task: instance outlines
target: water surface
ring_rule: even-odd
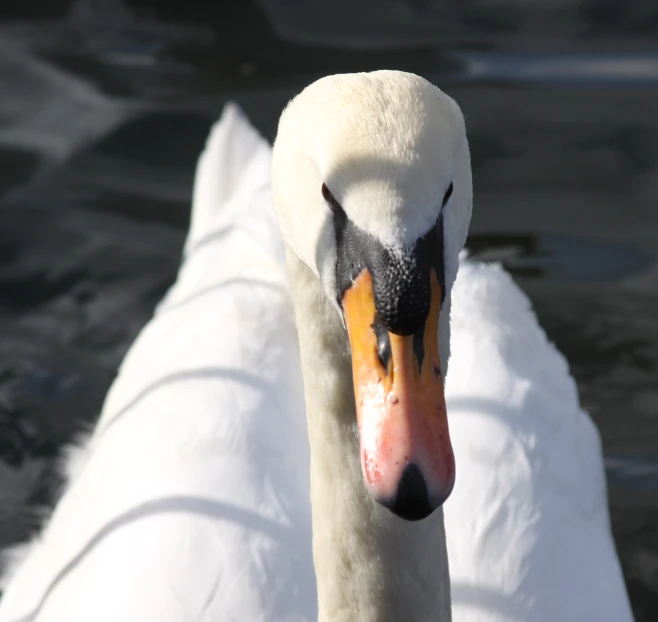
[[[345,49],[327,34],[324,48],[292,36],[288,42],[278,39],[255,4],[229,5],[225,22],[182,21],[171,8],[148,20],[108,0],[103,20],[83,11],[47,22],[13,20],[0,25],[0,277],[0,546],[25,538],[35,524],[26,508],[53,499],[57,482],[50,469],[58,448],[95,419],[124,353],[175,276],[188,221],[193,169],[209,128],[228,99],[237,100],[263,134],[272,140],[282,105],[307,83],[324,73],[385,67],[409,69],[430,78],[457,99],[465,112],[472,150],[476,200],[469,249],[483,260],[502,261],[531,298],[543,327],[569,360],[584,404],[600,429],[604,445],[614,535],[638,621],[654,620],[658,607],[658,235],[658,58],[649,50],[631,51],[616,39],[602,50],[534,51],[531,56],[520,53],[511,34],[506,49],[448,46],[430,41],[411,49],[401,41]],[[295,33],[292,21],[281,32]]]

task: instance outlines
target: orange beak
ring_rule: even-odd
[[[375,499],[403,518],[413,520],[423,519],[446,500],[454,487],[455,465],[449,434],[444,391],[438,348],[438,324],[441,307],[442,292],[434,270],[430,271],[431,289],[430,310],[424,327],[414,335],[402,336],[387,331],[377,316],[371,274],[364,268],[343,296],[342,305],[352,353],[352,365],[363,476],[367,487]]]

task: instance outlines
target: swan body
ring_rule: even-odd
[[[235,106],[229,106],[213,129],[198,168],[191,225],[179,277],[125,357],[94,432],[63,462],[69,484],[43,531],[4,573],[13,576],[0,603],[0,621],[129,622],[196,620],[313,620],[317,602],[311,554],[308,448],[293,312],[283,265],[283,246],[273,219],[268,179],[271,148],[251,129]]]
[[[470,219],[470,171],[461,115],[451,99],[439,97],[444,166],[434,175],[419,170],[405,140],[424,127],[406,126],[384,162],[363,157],[383,148],[365,124],[361,138],[353,126],[325,123],[351,102],[364,114],[378,103],[357,98],[362,79],[371,80],[371,89],[421,97],[426,86],[399,72],[378,72],[367,77],[327,79],[316,93],[297,98],[284,114],[272,168],[274,201],[285,244],[276,226],[269,183],[271,151],[234,106],[227,106],[199,161],[190,230],[178,279],[126,356],[94,431],[67,454],[63,463],[69,485],[39,537],[7,555],[0,622],[232,620],[450,620],[449,556],[453,619],[459,622],[633,620],[609,527],[600,440],[590,418],[579,408],[576,388],[564,360],[542,333],[526,297],[500,268],[457,259]],[[444,507],[419,523],[404,522],[368,497],[362,478],[355,427],[349,353],[344,325],[334,297],[331,266],[339,252],[327,227],[331,214],[318,191],[327,177],[351,218],[390,245],[410,243],[432,223],[432,195],[441,194],[452,178],[456,188],[444,217],[446,300],[439,320],[439,352],[444,369],[449,357],[445,397],[457,470],[455,488]],[[420,209],[401,222],[399,197],[411,195]],[[293,135],[305,141],[284,140],[286,119],[301,126]],[[329,128],[323,137],[310,132],[313,127]]]
[[[451,359],[446,389],[451,435],[459,469],[455,489],[445,507],[454,620],[462,622],[494,622],[560,620],[633,621],[633,617],[611,533],[601,443],[597,428],[579,404],[577,389],[565,359],[549,341],[539,325],[528,298],[501,267],[463,260],[454,288],[451,321]]]

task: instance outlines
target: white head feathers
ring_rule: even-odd
[[[397,71],[378,71],[370,73],[336,75],[317,80],[291,101],[282,115],[273,153],[272,184],[275,208],[284,239],[301,260],[322,280],[325,293],[333,299],[336,250],[332,214],[322,195],[322,183],[326,185],[355,225],[374,236],[385,246],[393,249],[410,246],[433,226],[437,219],[445,193],[452,182],[454,191],[444,213],[444,253],[446,288],[450,287],[456,275],[459,253],[465,241],[471,214],[472,194],[470,159],[463,117],[456,103],[436,87],[419,76]]]

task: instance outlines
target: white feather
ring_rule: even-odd
[[[199,161],[190,231],[178,279],[127,355],[108,396],[98,426],[83,448],[70,453],[65,471],[69,484],[54,513],[14,573],[0,606],[0,622],[129,622],[199,620],[316,621],[318,609],[311,548],[309,454],[297,338],[283,260],[283,246],[274,220],[268,180],[271,152],[235,106],[227,106]],[[565,361],[545,337],[524,294],[500,268],[463,261],[453,290],[451,320],[451,365],[445,390],[457,467],[457,484],[444,509],[456,622],[629,621],[632,617],[610,531],[600,441],[592,422],[582,409]],[[310,241],[320,235],[305,231]]]

